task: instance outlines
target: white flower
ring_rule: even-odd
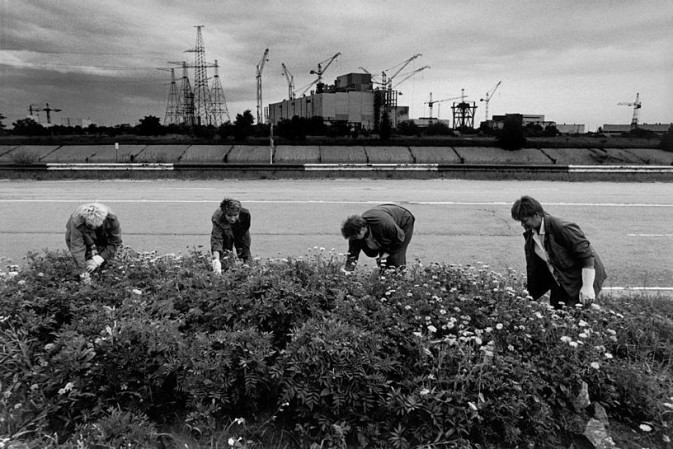
[[[582,320],[580,320],[578,324],[580,325],[578,326],[584,327],[588,326],[588,323],[586,321]]]
[[[428,330],[432,333],[433,333],[437,332],[437,328],[433,325],[429,325],[428,327],[427,325]]]
[[[236,440],[233,438],[229,438],[228,441],[229,446],[234,446],[236,444]]]
[[[497,330],[502,330],[503,328],[503,324],[501,323],[497,323],[495,327],[496,327]]]
[[[607,353],[607,351],[604,355],[606,359],[612,359],[613,357],[614,356],[610,353]]]
[[[570,341],[569,344],[572,347],[578,347],[578,343],[574,341]]]
[[[593,368],[597,370],[600,368],[600,367],[599,363],[595,362],[593,362],[589,365]]]
[[[478,409],[476,405],[472,402],[468,402],[469,407],[474,411],[478,411]]]
[[[420,392],[419,394],[422,396],[426,395],[430,393],[430,390],[426,388],[423,388]]]
[[[562,336],[560,340],[563,342],[569,343],[573,340],[570,337],[566,336]]]
[[[132,293],[138,295],[142,295],[142,291],[138,289],[134,289],[133,288]]]
[[[413,332],[413,335],[420,338],[421,336],[422,338],[422,333],[420,332]]]
[[[26,281],[24,280],[19,280],[18,283],[20,285],[25,285],[26,283]]]
[[[652,431],[652,427],[646,424],[641,424],[639,427],[642,431],[647,432],[648,432]]]
[[[539,312],[535,312],[535,316],[540,319],[544,318],[543,317],[541,313]]]

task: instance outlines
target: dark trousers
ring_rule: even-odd
[[[251,257],[250,247],[251,245],[251,237],[249,231],[247,231],[241,235],[236,235],[232,230],[228,230],[223,233],[223,239],[222,246],[225,251],[233,251],[235,246],[237,257],[245,262],[249,261]],[[221,258],[226,257],[226,254],[221,254]]]
[[[554,281],[552,284],[552,287],[550,291],[550,303],[554,308],[558,309],[562,307],[561,302],[563,302],[566,307],[573,307],[579,303],[579,297],[571,298],[565,290]]]
[[[380,267],[383,269],[393,267],[397,268],[400,267],[405,267],[407,263],[406,258],[406,253],[413,234],[414,224],[413,218],[411,222],[406,226],[405,233],[405,239],[401,248],[393,252],[389,253],[386,264]]]

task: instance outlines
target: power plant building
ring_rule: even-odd
[[[312,92],[297,98],[287,99],[277,103],[269,104],[268,117],[271,124],[276,125],[282,120],[290,120],[295,116],[302,118],[322,117],[326,123],[343,122],[356,127],[369,130],[374,129],[376,123],[380,116],[375,105],[380,104],[379,108],[383,107],[383,90],[373,90],[371,74],[367,73],[350,73],[337,78],[332,86],[324,86],[321,92]],[[408,119],[408,107],[393,107],[390,113],[393,126],[400,121]]]

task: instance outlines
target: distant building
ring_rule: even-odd
[[[621,124],[604,124],[601,128],[603,134],[610,136],[615,136],[620,135],[624,133],[628,133],[632,130],[632,126],[629,124],[619,125]],[[638,124],[638,128],[644,130],[650,131],[658,135],[662,135],[666,133],[672,124],[648,124],[644,123],[642,124]]]
[[[530,124],[539,125],[543,128],[551,125],[556,126],[555,121],[546,121],[544,115],[526,114],[510,113],[512,114],[498,115],[493,115],[491,120],[484,122],[489,129],[502,129],[506,120],[509,119],[513,119],[519,122],[524,127]]]
[[[562,134],[585,134],[585,124],[563,124],[556,124],[557,131]]]
[[[413,120],[414,124],[421,128],[427,128],[430,124],[441,123],[445,125],[451,129],[451,120],[447,119],[442,119],[427,117],[421,117]]]
[[[61,118],[61,126],[74,127],[78,126],[82,128],[86,128],[95,123],[92,120],[88,119],[68,117],[64,117],[66,118]]]
[[[276,125],[282,120],[289,120],[296,116],[302,118],[322,117],[325,122],[329,123],[342,122],[352,126],[370,130],[375,128],[376,122],[380,120],[383,108],[385,90],[374,89],[370,73],[349,73],[336,78],[333,86],[324,85],[320,93],[312,92],[308,95],[269,104],[268,111],[268,117],[271,124]],[[409,107],[394,105],[390,107],[390,118],[393,128],[402,121],[409,120]]]

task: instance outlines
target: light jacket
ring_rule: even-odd
[[[79,267],[83,269],[86,267],[86,261],[93,256],[92,250],[96,250],[97,254],[106,261],[112,258],[116,253],[118,248],[122,245],[121,229],[118,217],[103,205],[98,206],[106,209],[107,214],[100,228],[92,229],[87,228],[84,218],[75,211],[69,218],[66,224],[66,233],[65,238],[68,248]]]
[[[597,296],[607,275],[601,260],[587,238],[577,224],[568,222],[545,213],[544,218],[545,241],[544,246],[553,270],[554,277],[570,297],[578,297],[582,284],[582,268],[589,267],[592,256],[595,272],[595,279],[593,287]],[[549,274],[549,266],[535,252],[535,243],[532,229],[523,233],[525,240],[525,251],[527,270],[527,285],[529,293],[536,300],[550,290],[555,281]]]

